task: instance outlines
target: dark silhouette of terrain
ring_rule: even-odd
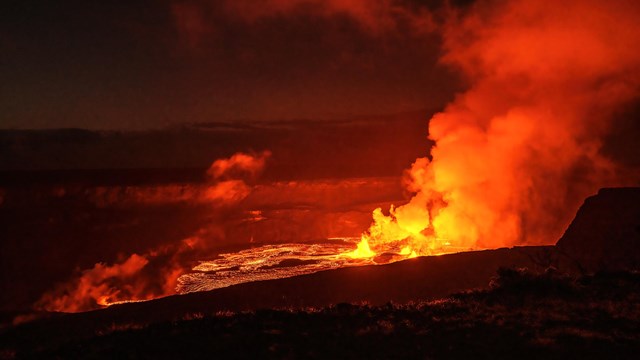
[[[558,248],[565,253],[570,255],[583,272],[628,270],[629,269],[640,270],[640,188],[606,188],[600,190],[597,195],[588,198],[578,212],[575,218],[557,244]]]
[[[337,357],[360,358],[452,358],[634,358],[640,348],[640,288],[638,242],[638,188],[602,189],[596,196],[587,199],[557,246],[521,247],[418,258],[386,265],[339,269],[291,278],[242,284],[208,292],[172,296],[147,302],[124,304],[86,313],[66,314],[40,314],[34,320],[23,316],[17,320],[25,322],[2,329],[2,357],[20,357],[165,358],[211,356],[239,358],[332,358]]]
[[[153,323],[131,321],[123,323],[117,321],[104,328],[88,328],[80,333],[66,322],[40,329],[26,325],[4,337],[1,356],[33,358],[196,358],[204,357],[229,358],[517,358],[529,359],[604,358],[633,359],[640,349],[640,308],[636,305],[640,297],[640,277],[637,273],[621,272],[578,277],[563,276],[551,271],[541,274],[520,270],[501,268],[488,289],[459,293],[434,302],[417,301],[406,304],[389,303],[381,305],[341,303],[321,308],[297,308],[263,309],[241,312],[186,312],[178,320]]]

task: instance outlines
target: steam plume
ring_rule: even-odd
[[[185,259],[198,258],[197,253],[207,251],[208,246],[207,242],[220,236],[220,230],[212,223],[211,228],[200,229],[196,234],[177,243],[153,248],[141,254],[134,253],[112,264],[98,263],[91,268],[83,271],[70,281],[59,285],[56,289],[44,295],[34,307],[51,311],[77,312],[89,310],[116,302],[136,300],[146,300],[175,293],[178,278],[187,267]],[[210,182],[199,189],[188,189],[181,191],[181,200],[198,204],[207,203],[213,207],[230,206],[242,200],[251,192],[252,188],[248,183],[260,174],[270,153],[267,151],[260,154],[237,153],[227,159],[216,160],[209,169]],[[126,192],[121,196],[107,196],[110,202],[116,201],[131,205],[143,201],[164,202],[168,196],[177,193],[164,188],[159,190],[155,189],[147,189],[143,191]]]
[[[616,109],[637,98],[640,81],[640,54],[634,45],[640,34],[637,20],[640,15],[640,6],[634,1],[572,1],[564,2],[522,0],[518,1],[480,1],[463,13],[451,11],[443,28],[444,50],[442,61],[461,70],[470,87],[430,121],[429,135],[436,143],[429,158],[419,158],[408,172],[408,187],[415,195],[408,204],[391,210],[390,216],[384,216],[379,209],[374,214],[374,224],[364,238],[377,251],[408,239],[411,250],[424,254],[443,251],[447,248],[477,248],[549,243],[557,241],[581,200],[604,185],[620,185],[624,181],[616,177],[616,164],[601,154],[600,149]]]

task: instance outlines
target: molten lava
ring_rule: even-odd
[[[432,202],[423,207],[416,207],[416,201],[413,200],[409,203],[396,208],[392,206],[389,211],[389,215],[384,215],[380,207],[373,211],[374,222],[371,226],[361,237],[356,249],[347,254],[354,258],[371,258],[381,254],[392,254],[401,255],[401,257],[393,257],[394,260],[424,256],[437,255],[479,249],[479,246],[467,246],[462,240],[452,243],[446,236],[455,232],[455,222],[445,216],[439,217],[440,211]]]
[[[193,268],[193,272],[184,275],[179,278],[178,292],[183,293],[199,291],[206,291],[242,283],[265,280],[284,278],[344,267],[376,264],[374,259],[364,253],[358,257],[351,256],[353,247],[358,238],[338,238],[319,243],[297,244],[286,244],[268,245],[242,250],[238,252],[221,254],[219,258],[211,261],[203,261],[197,266]]]

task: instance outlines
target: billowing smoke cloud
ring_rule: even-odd
[[[240,176],[248,177],[253,180],[261,173],[264,168],[266,159],[272,154],[268,151],[265,151],[257,155],[253,155],[242,153],[236,153],[228,159],[221,159],[214,161],[207,171],[207,173],[212,180],[218,180],[226,178],[236,178]]]
[[[67,285],[65,291],[59,291],[45,294],[40,301],[41,305],[48,310],[74,312],[96,308],[96,304],[105,305],[108,300],[122,295],[129,296],[140,295],[137,293],[146,287],[139,285],[134,277],[150,262],[144,257],[134,254],[120,263],[109,265],[98,263],[91,269],[85,270],[80,277],[71,284]]]
[[[143,300],[174,294],[178,277],[191,267],[187,265],[199,254],[206,253],[211,246],[210,242],[223,236],[221,228],[212,223],[210,227],[201,229],[191,236],[173,244],[168,244],[155,247],[141,254],[131,254],[112,264],[97,263],[91,268],[82,271],[72,280],[43,295],[35,307],[43,310],[73,312],[84,311],[122,301]],[[261,172],[270,153],[269,151],[258,154],[237,153],[227,159],[215,160],[207,172],[210,182],[199,187],[192,186],[178,191],[171,187],[158,190],[151,187],[134,191],[116,191],[117,195],[93,194],[106,204],[119,203],[125,206],[149,202],[153,204],[171,202],[170,195],[178,196],[179,201],[200,204],[207,204],[215,208],[228,207],[246,198],[253,189],[252,183]]]
[[[133,186],[116,187],[112,186],[100,186],[87,189],[76,189],[81,195],[99,207],[128,207],[144,205],[157,205],[178,203],[223,205],[243,200],[251,191],[251,185],[261,173],[266,161],[272,154],[268,151],[257,154],[236,153],[228,159],[220,159],[213,162],[206,174],[209,181],[203,184],[181,184]],[[74,191],[61,188],[53,189],[53,196],[58,197],[63,197]],[[2,189],[0,189],[0,205],[2,201]],[[72,194],[76,196],[80,194]]]
[[[443,28],[444,50],[442,61],[461,70],[470,87],[430,121],[429,135],[436,143],[429,158],[418,159],[408,173],[408,188],[416,194],[409,204],[391,210],[390,216],[383,216],[380,210],[374,213],[375,223],[365,237],[373,248],[381,251],[393,244],[405,245],[407,237],[411,250],[424,254],[460,249],[555,243],[582,200],[602,186],[621,185],[625,180],[618,177],[615,163],[601,154],[602,143],[617,109],[638,98],[640,86],[640,54],[634,44],[640,36],[640,5],[633,1],[608,1],[580,0],[560,2],[529,0],[514,1],[480,1],[463,13],[451,11]]]

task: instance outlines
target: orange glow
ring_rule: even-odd
[[[211,290],[248,282],[290,277],[343,267],[370,265],[376,263],[366,257],[366,241],[360,244],[356,251],[351,251],[357,239],[349,238],[335,238],[325,243],[303,244],[288,244],[268,245],[243,250],[233,253],[224,253],[217,259],[209,261],[203,261],[193,268],[193,272],[185,274],[178,279],[178,290],[182,293]],[[361,256],[350,256],[359,251]]]
[[[283,203],[288,211],[339,204],[343,199],[320,182],[313,184],[282,183],[269,187],[248,185],[259,175],[271,153],[234,155],[214,162],[207,172],[211,181],[202,188],[168,187],[159,191],[135,188],[122,191],[136,202],[193,201],[222,205],[243,201],[253,205],[241,227],[280,244],[257,246],[195,265],[191,273],[183,273],[173,257],[163,268],[160,288],[152,293],[141,273],[157,252],[163,254],[167,249],[154,249],[143,255],[135,254],[111,265],[97,264],[59,291],[45,296],[40,303],[50,310],[79,311],[125,301],[143,300],[172,293],[208,290],[250,281],[280,278],[340,267],[386,263],[414,257],[507,246],[552,244],[559,238],[581,201],[600,187],[625,184],[616,173],[616,165],[599,151],[615,111],[640,95],[640,53],[634,44],[640,37],[640,8],[635,1],[574,0],[559,2],[524,0],[501,2],[479,0],[461,13],[448,12],[442,30],[444,56],[441,62],[460,70],[469,87],[429,121],[429,138],[435,142],[429,157],[417,158],[405,175],[405,188],[412,196],[405,205],[374,209],[372,224],[361,236],[323,244],[289,243],[301,240],[294,219],[285,216],[275,217],[257,210]],[[226,2],[229,11],[251,19],[314,10],[329,14],[348,14],[376,33],[396,27],[396,19],[406,18],[393,1],[372,2],[360,1],[271,0],[268,7],[258,7],[247,1]],[[301,217],[297,227],[322,227],[327,237],[354,226],[354,215],[346,214],[340,223]],[[176,253],[203,245],[196,233],[171,249]],[[95,197],[118,203],[121,193],[97,193]],[[273,222],[267,237],[256,224]],[[360,183],[351,183],[352,192],[362,191]],[[185,24],[201,31],[200,26],[187,19]],[[288,203],[297,196],[306,201]],[[286,200],[277,197],[286,192]]]
[[[144,287],[140,284],[121,289],[110,285],[110,281],[114,279],[121,279],[135,282],[135,275],[148,264],[148,259],[135,253],[124,261],[118,264],[109,265],[98,263],[91,269],[84,271],[79,279],[65,287],[64,291],[48,293],[40,300],[39,307],[52,311],[61,311],[72,312],[83,311],[94,308],[95,304],[106,306],[111,302],[124,298],[144,296],[140,293],[132,293],[129,291],[136,289],[141,293]]]
[[[451,12],[443,31],[445,53],[442,61],[461,70],[471,85],[429,123],[429,137],[436,143],[429,158],[417,159],[407,174],[407,189],[415,195],[407,204],[389,210],[388,216],[378,209],[373,212],[373,223],[362,239],[362,247],[371,248],[370,252],[353,252],[357,256],[370,257],[383,253],[431,255],[464,250],[531,244],[552,244],[558,239],[582,199],[602,186],[619,185],[625,181],[616,177],[616,166],[600,153],[601,142],[616,109],[637,97],[640,86],[640,54],[633,45],[640,36],[640,29],[637,25],[640,9],[636,2],[581,0],[561,2],[523,0],[508,2],[479,1],[462,14]]]
[[[189,251],[195,251],[204,246],[198,233],[175,244],[148,249],[144,254],[133,254],[112,264],[98,263],[91,268],[83,271],[75,278],[48,293],[44,294],[35,306],[48,311],[78,312],[121,303],[147,300],[177,293],[178,279],[186,272],[179,259],[181,255]],[[257,155],[238,153],[227,159],[217,159],[208,170],[209,182],[201,185],[138,186],[112,188],[98,187],[88,194],[90,199],[98,206],[128,206],[147,203],[158,204],[185,202],[196,204],[209,204],[212,208],[227,206],[238,202],[246,198],[253,189],[244,180],[253,180],[261,171],[270,153],[266,151]]]
[[[373,252],[370,248],[368,241],[368,237],[364,235],[363,236],[358,244],[356,249],[353,251],[348,253],[349,256],[353,258],[367,258],[375,256],[375,252]]]
[[[271,152],[267,151],[262,152],[262,153],[254,155],[253,154],[237,153],[226,159],[219,159],[213,162],[207,172],[208,175],[214,180],[229,178],[238,178],[240,177],[252,179],[261,173],[265,165],[266,160],[271,156]]]

